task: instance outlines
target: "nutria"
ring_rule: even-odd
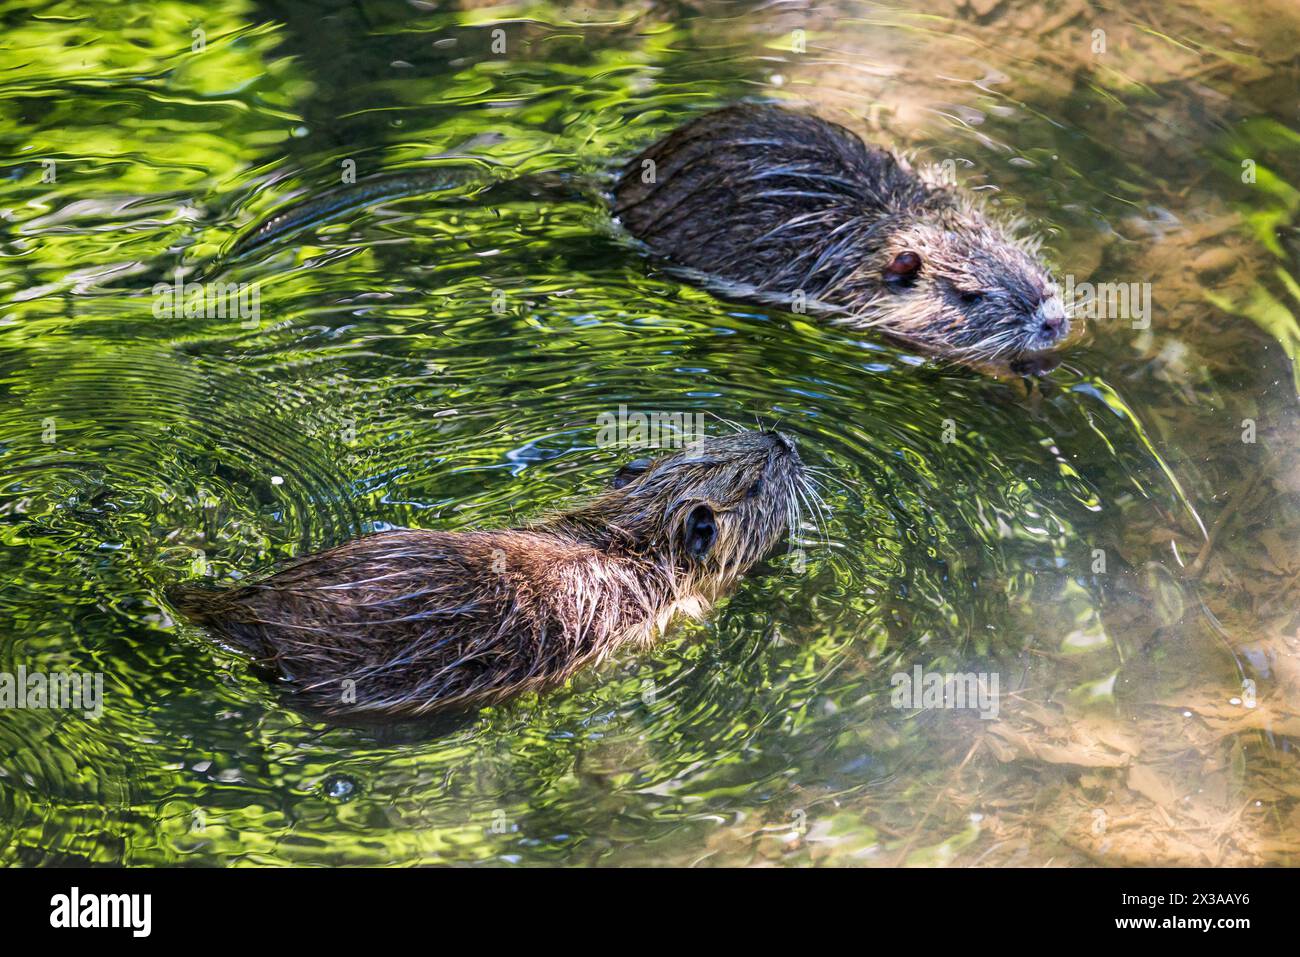
[[[819,118],[773,106],[739,105],[708,113],[669,134],[627,164],[614,190],[614,211],[628,231],[658,255],[724,292],[844,314],[842,321],[856,328],[872,327],[956,358],[987,359],[1043,351],[1059,344],[1069,331],[1069,321],[1052,277],[1038,259],[1038,242],[1017,236],[1016,227],[990,218],[970,197],[916,171],[887,152],[868,146],[849,130]]]
[[[614,213],[629,233],[690,278],[725,294],[805,309],[857,328],[873,328],[931,351],[962,361],[1037,356],[1064,340],[1071,326],[1051,275],[1039,261],[1037,240],[1017,236],[1017,227],[989,217],[973,199],[863,141],[847,129],[822,119],[773,106],[739,105],[708,113],[678,129],[626,164],[610,198]],[[226,256],[231,259],[343,212],[378,201],[477,187],[476,202],[491,202],[505,189],[556,202],[600,195],[598,185],[565,173],[539,173],[512,179],[484,174],[481,167],[441,167],[377,176],[282,210],[237,238]]]
[[[798,503],[808,490],[794,442],[782,433],[749,431],[701,440],[682,451],[625,465],[607,490],[578,507],[521,529],[462,532],[395,530],[373,534],[299,561],[257,583],[221,590],[183,585],[168,590],[168,599],[187,616],[290,681],[305,704],[328,713],[415,714],[499,702],[521,692],[548,690],[624,645],[649,642],[677,612],[699,615],[797,524]]]

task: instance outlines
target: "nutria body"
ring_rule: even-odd
[[[1053,279],[1038,257],[1038,244],[987,215],[970,197],[922,175],[886,151],[870,147],[849,130],[819,118],[772,106],[740,105],[707,114],[666,136],[626,165],[614,193],[614,211],[628,231],[658,255],[728,293],[833,312],[857,328],[873,327],[955,358],[990,359],[1051,349],[1067,335],[1070,325]]]
[[[289,679],[305,703],[328,713],[414,714],[498,702],[521,692],[547,690],[624,645],[649,641],[677,613],[699,614],[726,591],[794,525],[804,471],[792,440],[776,432],[745,432],[703,440],[685,450],[625,466],[611,488],[579,507],[522,529],[462,533],[401,530],[373,534],[300,561],[262,581],[221,591],[180,585],[168,596],[184,614]]]

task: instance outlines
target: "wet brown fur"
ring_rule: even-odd
[[[184,585],[169,590],[169,599],[188,617],[285,676],[306,704],[332,714],[358,713],[411,714],[498,702],[520,693],[550,689],[627,644],[649,642],[677,612],[700,614],[795,526],[804,473],[792,441],[776,433],[744,432],[710,439],[645,464],[620,487],[610,489],[574,509],[522,529],[467,532],[396,530],[371,535],[304,559],[262,581],[225,590]],[[701,555],[688,550],[687,525],[699,506],[707,506],[717,526],[712,548]]]
[[[819,118],[773,106],[739,105],[708,113],[664,137],[627,164],[614,191],[614,211],[625,228],[657,254],[723,294],[799,306],[859,328],[875,328],[955,358],[990,359],[1040,351],[1060,344],[1070,326],[1051,275],[1038,259],[1038,241],[1018,234],[1019,224],[996,221],[970,196],[915,170],[886,151],[869,146],[849,130]],[[885,268],[905,250],[918,254],[924,264],[913,282],[886,284]]]

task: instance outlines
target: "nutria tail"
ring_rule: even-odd
[[[209,602],[221,593],[215,589],[211,589],[187,583],[174,583],[164,587],[164,596],[169,604],[188,618],[202,624],[206,617]]]
[[[331,189],[307,199],[290,203],[237,237],[226,252],[205,271],[215,276],[221,266],[250,252],[289,237],[302,230],[332,222],[339,216],[385,201],[408,199],[425,195],[450,194],[454,197],[475,190],[491,191],[492,201],[508,200],[512,194],[562,201],[586,198],[588,188],[583,180],[562,173],[540,172],[500,180],[494,172],[479,165],[467,164],[463,166],[443,166],[378,175],[347,186]]]
[[[271,657],[272,652],[258,629],[243,626],[236,617],[231,616],[232,609],[230,599],[232,592],[202,584],[183,582],[165,586],[164,596],[170,605],[192,623],[209,627],[221,622],[219,633],[237,649],[260,659]]]

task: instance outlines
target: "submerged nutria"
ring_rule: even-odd
[[[170,589],[167,596],[184,614],[289,679],[307,704],[331,713],[415,714],[500,701],[521,692],[550,689],[625,644],[649,641],[678,612],[699,615],[794,527],[806,478],[793,441],[781,433],[752,431],[702,440],[680,452],[632,462],[620,471],[609,489],[579,507],[522,529],[458,533],[399,529],[370,535],[302,560],[262,581],[221,591],[185,585]]]
[[[614,192],[614,211],[628,231],[659,255],[725,291],[788,304],[802,295],[808,305],[846,314],[842,321],[859,328],[874,327],[955,358],[987,359],[1043,351],[1062,342],[1070,325],[1053,278],[1038,258],[1038,241],[1018,237],[1014,227],[989,218],[970,197],[924,177],[886,151],[869,147],[851,131],[819,118],[772,106],[740,105],[705,114],[665,137],[627,164]]]

